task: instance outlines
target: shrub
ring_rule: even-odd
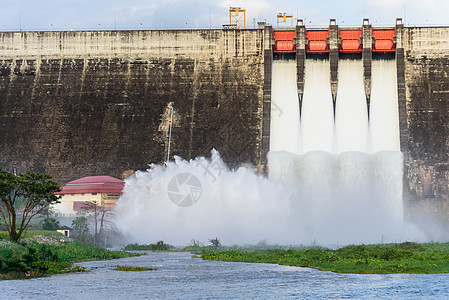
[[[24,254],[23,257],[24,262],[28,265],[32,265],[35,262],[39,261],[39,253],[37,248],[35,247],[28,247],[28,253]]]
[[[117,265],[115,269],[114,267],[114,270],[121,271],[148,271],[157,270],[157,268],[141,267],[137,267],[123,266]]]
[[[39,243],[38,248],[40,255],[40,259],[44,261],[57,262],[58,262],[58,254],[56,251],[55,246],[53,246],[53,247],[46,244],[40,244]]]
[[[56,231],[60,226],[59,221],[53,218],[47,218],[43,221],[42,228],[43,230]]]
[[[397,245],[397,248],[404,250],[420,249],[424,248],[419,244],[414,242],[404,242]]]
[[[25,272],[29,270],[29,268],[25,262],[20,258],[15,257],[13,258],[8,258],[1,260],[0,261],[0,272],[4,273],[11,272]]]
[[[209,239],[209,243],[210,242],[212,246],[216,248],[221,247],[221,243],[218,238],[213,238],[215,239]]]
[[[171,248],[175,248],[171,245],[167,244],[162,241],[159,241],[155,244],[150,244],[151,251],[152,250],[164,250],[162,251],[173,249]]]
[[[124,250],[131,251],[138,251],[153,250],[165,251],[169,250],[174,249],[174,246],[167,244],[162,241],[159,241],[155,244],[148,244],[150,245],[145,244],[141,244],[141,245],[136,243],[125,246]]]

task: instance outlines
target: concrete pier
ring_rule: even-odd
[[[301,19],[301,24],[296,26],[296,50],[297,72],[297,87],[298,93],[299,103],[300,115],[302,110],[302,102],[304,90],[305,63],[306,57],[306,37],[305,26],[303,25]]]
[[[362,44],[363,48],[362,53],[364,81],[364,85],[365,93],[367,103],[368,119],[369,117],[370,105],[371,91],[371,87],[372,53],[373,38],[372,33],[372,26],[369,24],[367,19],[365,19],[362,29]]]
[[[335,115],[336,106],[336,102],[338,87],[338,72],[339,50],[339,30],[338,26],[335,22],[335,20],[331,20],[331,24],[329,26],[329,42],[328,40],[329,48],[330,72],[330,80],[332,97],[333,101],[334,111],[334,117]]]

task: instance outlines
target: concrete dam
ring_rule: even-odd
[[[2,143],[0,164],[6,170],[45,172],[50,174],[61,184],[84,176],[105,174],[118,177],[128,170],[146,169],[149,163],[164,163],[168,151],[171,107],[173,112],[170,158],[175,155],[188,159],[210,155],[211,148],[217,149],[226,163],[232,167],[248,162],[261,172],[267,172],[267,156],[270,149],[271,125],[276,102],[272,101],[273,73],[281,60],[293,62],[289,77],[295,85],[300,119],[309,118],[305,88],[308,83],[306,71],[312,60],[325,64],[329,71],[323,81],[329,83],[331,120],[337,115],[340,90],[344,84],[340,78],[343,68],[353,68],[348,61],[357,60],[360,74],[355,77],[365,102],[366,119],[374,123],[375,90],[380,90],[374,76],[381,60],[386,60],[394,74],[397,108],[398,147],[404,156],[403,192],[411,215],[419,210],[446,220],[449,209],[449,27],[405,27],[399,23],[390,28],[373,28],[368,23],[359,28],[341,28],[333,22],[327,29],[308,29],[299,22],[296,28],[280,29],[269,26],[259,29],[130,31],[0,32],[0,139]]]

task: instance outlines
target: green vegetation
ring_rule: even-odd
[[[205,260],[214,260],[240,262],[265,263],[315,268],[320,270],[331,271],[341,273],[359,273],[380,274],[403,273],[449,273],[449,243],[435,243],[419,244],[411,242],[406,242],[399,244],[365,245],[351,245],[335,250],[319,248],[314,248],[289,250],[277,249],[253,250],[242,250],[214,251],[203,253],[201,257]]]
[[[114,267],[114,270],[121,271],[150,271],[157,270],[157,268],[140,267],[136,267],[124,266],[117,265],[115,269]]]
[[[86,242],[88,240],[89,234],[88,221],[86,217],[84,216],[78,216],[73,220],[71,225],[75,231],[78,238],[80,240],[84,242]]]
[[[56,231],[60,226],[59,221],[58,221],[54,218],[49,218],[51,217],[44,219],[42,225],[42,229],[45,230],[52,231]]]
[[[211,242],[212,247],[218,248],[222,246],[221,243],[218,238],[213,238],[215,239],[209,239],[210,244]]]
[[[76,241],[69,242],[64,240],[65,237],[61,234],[53,231],[38,231],[36,232],[29,232],[24,236],[23,243],[19,244],[3,238],[9,234],[5,232],[0,232],[0,279],[17,279],[38,277],[61,273],[86,271],[81,267],[71,268],[72,263],[83,261],[113,259],[139,255],[129,253],[122,251],[111,251]]]
[[[32,219],[37,215],[41,213],[52,204],[59,203],[59,196],[54,193],[60,191],[58,184],[51,180],[51,176],[47,174],[39,174],[29,172],[25,174],[14,174],[3,171],[0,166],[0,215],[2,218],[10,239],[15,242],[19,241],[22,235],[29,225]]]
[[[174,246],[167,244],[162,241],[161,241],[156,242],[158,243],[146,245],[148,244],[140,244],[134,243],[136,244],[130,244],[125,247],[124,250],[129,251],[143,251],[147,250],[158,251],[166,251],[173,250]]]

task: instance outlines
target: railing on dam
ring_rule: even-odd
[[[362,28],[338,28],[338,48],[340,53],[362,53],[363,49],[363,45]],[[382,52],[386,53],[391,52],[395,52],[396,48],[396,42],[395,38],[396,34],[396,28],[372,28],[372,52]],[[296,35],[296,28],[291,27],[273,28],[273,35],[274,38],[273,53],[296,53],[296,47],[295,39]],[[329,53],[329,28],[324,29],[306,29],[306,53],[315,53],[320,54]]]

